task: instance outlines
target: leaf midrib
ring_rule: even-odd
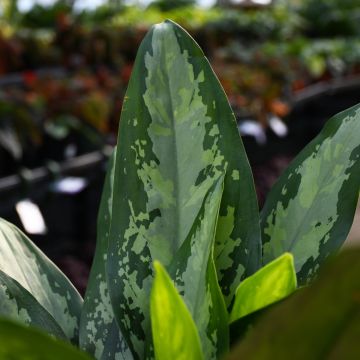
[[[164,49],[165,41],[162,41],[162,47],[161,51],[163,60],[165,65],[164,78],[165,76],[165,83],[167,87],[169,96],[170,108],[170,123],[171,129],[173,133],[173,151],[175,159],[174,169],[173,174],[174,187],[175,207],[175,213],[174,220],[175,224],[174,235],[172,244],[173,256],[181,245],[181,239],[179,239],[180,213],[179,190],[179,172],[178,149],[178,143],[175,122],[176,120],[174,114],[173,94],[171,84],[170,75],[170,70],[167,63],[165,58],[166,50]]]

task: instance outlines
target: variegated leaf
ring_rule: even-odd
[[[175,281],[176,286],[183,298],[197,327],[202,345],[202,351],[206,359],[215,359],[219,357],[228,350],[229,344],[228,321],[228,316],[225,304],[218,282],[213,256],[213,249],[217,222],[223,189],[223,177],[221,177],[209,191],[204,200],[203,204],[187,238],[179,250],[175,255],[172,263],[169,268],[169,274]]]
[[[294,256],[296,269],[300,283],[305,283],[317,270],[319,266],[328,255],[339,248],[346,238],[352,223],[359,193],[360,173],[360,104],[333,117],[326,125],[322,132],[300,153],[274,186],[269,195],[261,215],[261,222],[263,234],[263,249],[264,263],[271,261],[286,251],[292,252]]]
[[[75,343],[78,343],[78,328],[82,301],[81,297],[73,286],[61,271],[15,226],[0,218],[0,269],[9,276],[15,280],[23,287],[32,294],[41,306],[47,310],[59,325],[68,339]]]
[[[256,199],[250,170],[229,104],[219,83],[201,50],[190,36],[174,23],[168,21],[152,28],[140,47],[122,111],[114,183],[113,213],[110,233],[108,270],[110,294],[116,317],[135,354],[141,358],[144,353],[145,334],[149,332],[148,299],[153,276],[151,264],[156,259],[167,267],[187,237],[203,202],[204,196],[217,179],[226,172],[224,193],[221,208],[215,248],[215,261],[220,283],[229,303],[235,291],[234,283],[239,283],[240,279],[258,269],[260,258],[260,239]]]
[[[43,330],[52,335],[58,338],[66,339],[66,336],[60,327],[53,318],[37,301],[30,293],[15,280],[10,277],[0,270],[0,316],[12,319],[20,322],[24,324],[33,326]]]
[[[150,305],[152,331],[155,356],[156,360],[166,360],[170,359],[183,360],[202,360],[204,357],[201,348],[200,340],[198,332],[192,317],[182,298],[176,289],[171,278],[162,265],[157,261],[153,264],[156,272],[151,292]]]
[[[81,316],[79,340],[80,347],[95,356],[96,359],[120,359],[129,360],[133,357],[117,325],[112,308],[109,295],[105,269],[106,265],[110,223],[112,211],[112,204],[113,184],[115,165],[116,148],[110,159],[99,211],[98,215],[97,230],[97,245],[92,267],[86,292]]]

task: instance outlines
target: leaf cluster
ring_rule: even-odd
[[[242,339],[233,356],[258,359],[288,358],[293,354],[287,344],[297,345],[299,358],[310,358],[330,354],[335,358],[348,352],[359,329],[359,311],[357,295],[360,290],[358,251],[342,255],[308,288],[297,290],[298,285],[307,286],[316,277],[323,262],[342,245],[351,226],[358,198],[360,178],[360,104],[331,118],[321,133],[301,152],[272,189],[259,215],[251,172],[231,108],[215,75],[199,47],[183,29],[170,20],[152,27],[140,46],[122,111],[117,148],[111,158],[98,217],[98,239],[95,257],[84,302],[68,280],[24,234],[4,220],[0,220],[0,315],[11,318],[71,342],[98,359],[218,359],[228,354],[230,344]],[[42,353],[41,347],[30,348],[25,333],[38,344],[40,340],[55,352],[76,356],[77,351],[59,340],[14,324],[0,321],[0,337],[6,355],[19,348],[19,359],[23,359],[21,351],[35,357]],[[312,332],[304,332],[315,314]],[[339,279],[339,290],[333,287],[333,279]],[[1,329],[7,326],[12,330],[5,336]],[[276,337],[271,334],[273,325],[279,330]],[[314,341],[325,328],[322,341]],[[354,274],[345,266],[354,263]],[[20,336],[8,340],[16,330]]]

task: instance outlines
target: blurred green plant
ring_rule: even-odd
[[[177,8],[181,8],[187,6],[196,4],[196,0],[155,0],[150,3],[150,7],[154,7],[159,9],[162,11],[168,11]]]
[[[34,5],[28,12],[24,13],[21,19],[20,25],[24,27],[37,29],[40,28],[53,29],[59,20],[59,18],[73,13],[73,8],[71,2],[64,0],[58,0],[49,5],[43,5],[36,3]]]
[[[325,1],[305,0],[301,3],[300,10],[300,15],[306,20],[306,33],[312,37],[352,36],[352,37],[360,35],[360,13],[359,2],[356,0],[329,0]]]
[[[0,53],[8,53],[7,57],[0,58],[0,73],[47,66],[64,66],[77,69],[87,66],[92,69],[101,66],[118,69],[132,63],[137,47],[146,30],[153,24],[169,18],[185,27],[197,38],[211,59],[233,107],[242,116],[255,118],[266,128],[269,114],[274,114],[283,118],[289,112],[293,93],[315,82],[359,73],[360,47],[356,30],[335,32],[333,24],[338,17],[356,27],[358,14],[355,1],[348,0],[342,7],[341,2],[333,0],[326,3],[308,0],[304,2],[280,0],[263,9],[246,9],[230,10],[217,7],[204,9],[192,4],[175,3],[180,7],[174,7],[167,1],[168,7],[151,6],[144,8],[109,2],[93,10],[75,11],[73,7],[63,1],[57,1],[54,5],[45,7],[38,6],[19,16],[19,21],[9,27],[4,26],[5,34],[14,34],[11,39],[6,38],[3,50],[0,33]],[[312,31],[323,27],[315,22],[326,21],[328,30]],[[34,25],[43,30],[34,32],[28,32]],[[263,79],[264,86],[260,87],[258,78]]]

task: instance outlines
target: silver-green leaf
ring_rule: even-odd
[[[228,304],[234,296],[235,288],[233,284],[255,271],[260,265],[261,248],[257,205],[251,173],[231,108],[220,85],[200,48],[184,30],[172,22],[168,21],[153,27],[140,46],[121,115],[114,182],[113,213],[110,230],[108,261],[109,290],[116,317],[134,354],[141,359],[144,354],[144,340],[150,329],[148,313],[148,298],[153,277],[152,262],[157,259],[167,268],[187,237],[200,210],[206,193],[220,177],[225,175],[224,188],[215,243],[214,258],[220,286]]]
[[[220,358],[222,354],[228,351],[229,345],[228,315],[225,303],[219,286],[214,262],[213,251],[217,220],[223,191],[223,177],[221,177],[208,192],[204,200],[201,208],[188,237],[174,257],[174,260],[169,268],[170,276],[174,279],[176,286],[183,298],[198,329],[202,347],[202,351],[206,359],[213,359]]]
[[[55,320],[37,301],[30,293],[15,280],[10,277],[0,270],[0,316],[15,320],[24,324],[39,328],[58,338],[66,339],[65,334]]]
[[[18,229],[13,225],[0,218],[0,270],[15,280],[32,295],[41,306],[48,311],[58,324],[68,339],[75,343],[78,341],[78,330],[81,307],[83,302],[81,297],[74,287],[61,271]]]
[[[92,267],[82,309],[80,325],[79,343],[80,347],[95,356],[96,359],[120,359],[129,360],[133,357],[117,325],[112,308],[109,295],[106,274],[106,268],[107,254],[112,206],[113,183],[115,167],[115,159],[116,147],[109,161],[108,168],[98,215],[97,228],[97,245]]]
[[[319,266],[328,255],[339,248],[346,238],[352,223],[358,198],[360,179],[360,105],[357,105],[331,118],[320,134],[300,153],[271,190],[261,214],[261,221],[263,236],[263,261],[267,263],[287,251],[293,253],[295,260],[295,265],[300,283],[306,283],[317,271]]]

